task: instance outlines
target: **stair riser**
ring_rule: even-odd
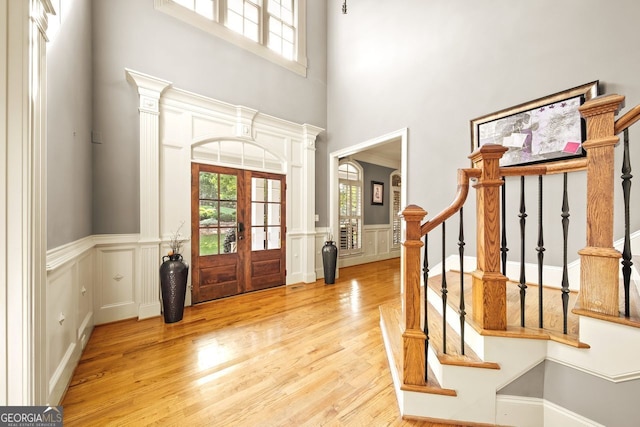
[[[563,345],[559,343],[549,342],[547,358],[554,361],[614,382],[626,381],[640,378],[640,338],[640,329],[582,316],[579,323],[581,340],[589,344],[591,348],[587,351]]]
[[[469,346],[481,359],[488,360],[485,356],[484,341],[483,337],[474,330],[469,324],[465,323],[465,345]],[[447,323],[451,326],[456,333],[460,334],[460,327],[459,314],[449,305],[447,305],[446,314]],[[429,301],[440,315],[442,315],[442,298],[434,291],[428,287],[427,290],[427,297]]]
[[[472,422],[495,423],[495,413],[496,391],[531,369],[543,360],[546,353],[546,341],[497,337],[481,337],[485,342],[485,346],[492,358],[487,360],[496,361],[500,366],[500,370],[447,365],[442,365],[431,351],[428,356],[431,369],[443,388],[456,389],[457,397],[446,397],[420,393],[404,392],[404,403],[401,407],[404,414],[428,417],[462,420]]]

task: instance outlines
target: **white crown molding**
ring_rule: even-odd
[[[310,124],[300,124],[272,116],[251,108],[222,101],[174,87],[169,87],[164,91],[161,101],[161,106],[177,108],[199,114],[218,117],[229,122],[240,122],[237,124],[248,126],[247,118],[251,117],[250,123],[252,128],[259,126],[261,131],[275,130],[280,135],[284,132],[289,133],[291,137],[300,137],[301,132],[308,137],[314,138],[326,129]],[[248,138],[255,138],[253,128]],[[247,137],[246,132],[241,132],[240,136]]]

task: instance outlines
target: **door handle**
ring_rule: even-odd
[[[242,232],[243,233],[245,229],[245,228],[243,223],[241,222],[239,222],[238,225],[238,240],[242,240],[243,238]]]

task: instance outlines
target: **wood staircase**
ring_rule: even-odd
[[[408,206],[402,214],[407,224],[404,244],[404,293],[397,303],[380,308],[381,326],[400,407],[404,416],[460,425],[563,425],[569,418],[574,425],[600,425],[577,414],[569,414],[566,419],[538,411],[532,419],[523,422],[498,400],[499,391],[546,360],[553,360],[615,382],[640,377],[640,363],[628,355],[640,351],[640,297],[636,286],[631,286],[631,315],[626,317],[620,313],[620,300],[624,292],[619,290],[619,252],[613,248],[613,149],[618,141],[617,134],[640,119],[640,105],[615,122],[614,117],[624,99],[617,94],[591,100],[579,109],[587,121],[586,158],[543,166],[500,168],[498,162],[505,150],[502,146],[483,146],[471,155],[475,168],[459,170],[458,194],[449,208],[421,225],[426,212],[418,206]],[[564,173],[587,170],[587,246],[580,251],[580,292],[568,292],[569,311],[567,332],[563,332],[561,289],[544,287],[543,328],[538,327],[538,298],[526,298],[526,324],[520,325],[520,287],[500,272],[499,191],[504,176]],[[447,305],[442,304],[441,276],[429,277],[427,287],[422,285],[421,262],[422,237],[459,210],[466,199],[471,178],[476,180],[477,269],[464,275],[464,310],[460,310],[460,273],[447,271]],[[529,295],[538,295],[537,284],[527,284]],[[464,356],[462,349],[461,324],[464,328]],[[460,311],[466,311],[464,318],[460,322]],[[424,310],[428,326],[425,331]]]
[[[499,389],[537,365],[547,354],[547,342],[582,350],[591,349],[590,343],[580,341],[580,308],[573,310],[569,316],[569,334],[562,334],[562,320],[558,314],[557,306],[561,306],[561,289],[551,287],[545,288],[544,328],[537,328],[538,300],[531,297],[526,307],[527,325],[520,327],[520,315],[518,311],[519,288],[517,283],[508,281],[507,298],[513,303],[508,305],[508,321],[506,331],[484,330],[473,320],[472,309],[467,312],[465,348],[464,356],[461,349],[460,328],[454,325],[458,322],[457,302],[459,297],[459,271],[447,271],[448,295],[452,302],[447,304],[447,325],[446,354],[443,349],[443,323],[441,300],[441,275],[429,279],[427,288],[429,336],[427,384],[423,386],[400,385],[400,389],[406,392],[422,393],[435,396],[425,399],[416,398],[423,404],[428,404],[429,410],[421,415],[405,414],[405,418],[425,419],[437,423],[454,423],[458,425],[494,425],[494,422],[481,422],[483,414],[472,414],[464,403],[451,404],[440,396],[457,397],[462,393],[478,392],[477,380],[489,389],[477,394],[495,395]],[[398,384],[403,368],[402,330],[403,330],[401,298],[397,302],[380,307],[381,327],[394,380]],[[640,292],[632,286],[631,297],[631,316],[627,317],[621,312],[617,318],[607,317],[607,322],[633,327],[638,330],[635,335],[640,339]],[[472,282],[470,274],[465,274],[465,300],[471,308]],[[480,406],[487,410],[485,415],[491,420],[495,405],[488,401]],[[493,375],[481,371],[501,371],[508,364],[513,373]],[[570,292],[570,307],[574,307],[578,300],[577,292]],[[464,407],[458,415],[452,414],[452,407]],[[587,313],[587,317],[602,319],[602,315]],[[536,284],[529,284],[532,294],[537,293]],[[511,353],[507,361],[498,354]],[[491,342],[489,336],[499,339]],[[471,373],[478,368],[481,373]],[[508,341],[517,340],[515,345]],[[455,372],[456,368],[465,373]],[[524,353],[530,357],[521,357]],[[477,354],[474,348],[480,349]]]

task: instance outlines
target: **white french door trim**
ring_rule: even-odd
[[[126,68],[127,79],[134,84],[139,95],[140,133],[140,234],[136,290],[139,319],[160,315],[157,269],[165,247],[160,236],[167,236],[181,224],[191,222],[190,201],[191,161],[203,162],[194,156],[195,147],[200,154],[207,143],[219,142],[217,157],[213,156],[210,164],[248,169],[244,158],[237,159],[239,143],[265,148],[261,170],[285,174],[287,186],[287,242],[286,246],[287,284],[315,281],[315,257],[313,233],[315,228],[315,143],[317,137],[324,129],[308,124],[299,124],[280,119],[243,106],[230,104],[172,87],[173,83]],[[190,243],[184,249],[185,261],[190,262]],[[186,300],[190,305],[190,292]],[[297,236],[294,240],[288,233]]]

